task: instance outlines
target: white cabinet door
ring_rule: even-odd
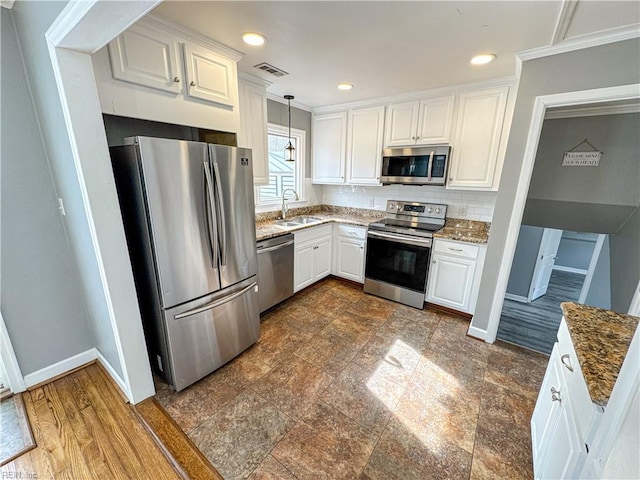
[[[347,182],[351,184],[370,184],[379,185],[383,140],[384,116],[385,106],[349,110],[349,122],[347,148]]]
[[[580,469],[586,457],[586,452],[580,440],[570,404],[566,402],[562,402],[560,409],[550,441],[540,469],[536,473],[536,477],[543,479],[567,479],[576,478],[576,471]]]
[[[495,176],[508,93],[508,87],[460,94],[456,126],[452,144],[452,152],[447,188],[490,189],[497,187],[498,180]]]
[[[313,183],[328,184],[339,184],[345,182],[346,127],[347,123],[347,112],[338,112],[340,113],[324,114],[314,116],[312,132],[313,138],[312,144],[313,154]]]
[[[386,134],[385,143],[387,147],[396,146],[414,145],[416,142],[416,128],[418,119],[419,107],[419,102],[414,101],[394,104],[388,106],[385,126]]]
[[[236,62],[202,46],[184,41],[184,52],[186,72],[186,82],[187,94],[191,97],[211,102],[234,109],[238,102],[237,79],[237,69]]]
[[[114,78],[136,84],[175,93],[180,93],[182,88],[182,80],[181,69],[178,58],[178,43],[175,37],[163,31],[147,25],[135,25],[116,38],[108,45],[112,71]]]
[[[354,239],[338,236],[336,243],[336,264],[335,275],[361,283],[364,281],[364,240]]]
[[[425,145],[443,143],[449,143],[453,116],[454,101],[455,97],[453,95],[446,97],[428,99],[420,101],[417,127],[416,144]]]
[[[267,185],[269,181],[269,174],[267,133],[267,105],[265,88],[242,80],[239,84],[240,124],[241,129],[238,135],[238,146],[252,148],[252,153],[254,180],[254,185]]]
[[[549,444],[552,433],[558,420],[561,404],[562,387],[560,374],[557,366],[558,348],[556,343],[553,349],[545,374],[534,409],[531,420],[532,448],[534,468],[534,472],[538,472],[541,468],[545,451]],[[551,389],[561,392],[554,396]]]
[[[465,312],[469,311],[474,275],[477,261],[435,253],[432,257],[431,270],[429,274],[429,281],[427,295],[427,301]]]
[[[316,281],[327,276],[331,273],[332,255],[332,240],[331,235],[320,239],[316,242],[313,261],[314,263],[314,281]]]
[[[294,252],[295,252],[294,261],[294,293],[315,282],[314,261],[315,244],[311,242],[299,245],[295,245]]]

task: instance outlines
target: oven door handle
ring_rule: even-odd
[[[416,237],[412,237],[400,236],[386,233],[378,232],[368,231],[368,237],[391,240],[400,243],[410,245],[416,245],[420,246],[431,247],[432,243],[432,239],[424,239]]]

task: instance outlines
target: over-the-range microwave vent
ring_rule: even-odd
[[[253,66],[255,67],[254,68],[267,72],[277,77],[281,77],[289,74],[283,70],[276,67],[265,62],[263,62]]]

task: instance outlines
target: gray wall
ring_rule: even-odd
[[[558,250],[558,254],[554,265],[579,269],[584,270],[588,270],[598,236],[597,234],[581,232],[568,231],[564,230],[562,236]]]
[[[291,127],[306,131],[305,166],[305,178],[311,178],[312,174],[311,167],[311,113],[291,106]],[[278,125],[288,127],[288,105],[268,99],[267,104],[268,122]]]
[[[63,198],[67,215],[63,219],[81,279],[81,284],[87,307],[87,317],[92,329],[79,329],[73,334],[80,336],[84,345],[93,343],[120,376],[122,372],[108,308],[103,292],[97,258],[90,235],[90,229],[73,158],[45,37],[46,32],[67,2],[34,2],[15,2],[13,9],[19,42],[22,50],[25,67],[42,133],[46,153],[56,189]],[[69,356],[70,352],[63,351],[57,343],[51,341],[37,354],[47,358],[55,356],[61,359]],[[51,322],[64,331],[72,329],[66,324],[69,320],[62,317],[53,319],[44,317],[38,320],[43,326]],[[65,281],[59,277],[58,282]]]
[[[523,62],[515,107],[494,214],[476,310],[472,323],[473,327],[484,330],[488,328],[489,317],[496,289],[497,277],[495,273],[505,261],[504,254],[509,224],[512,215],[518,182],[521,173],[535,98],[542,95],[640,83],[640,39],[634,39],[565,53]]]
[[[584,304],[606,309],[611,309],[611,284],[610,261],[610,250],[609,237],[607,236],[604,241],[601,252],[595,267],[594,274],[585,299]]]
[[[520,229],[507,289],[507,293],[524,297],[528,297],[530,287],[544,230],[544,228],[533,226],[522,225]]]
[[[612,205],[638,206],[640,199],[640,113],[546,120],[544,121],[528,194],[528,198]],[[562,167],[563,154],[585,139],[604,152],[598,167]],[[578,150],[591,150],[586,144]],[[592,229],[582,229],[581,231],[596,231]]]
[[[638,209],[617,234],[610,236],[611,274],[611,309],[620,312],[627,312],[640,276],[640,209]]]
[[[22,374],[26,375],[82,352],[95,346],[95,337],[88,319],[88,311],[75,261],[57,206],[57,198],[21,58],[12,11],[0,7],[1,35],[1,72],[0,93],[2,106],[0,123],[1,147],[1,237],[0,275],[2,279],[1,300],[3,314]]]

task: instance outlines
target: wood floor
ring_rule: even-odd
[[[550,354],[555,342],[562,315],[560,303],[578,300],[585,277],[583,274],[554,270],[551,276],[547,293],[543,296],[528,304],[511,300],[505,299],[497,335],[498,339],[540,352]]]
[[[176,479],[180,477],[143,426],[129,404],[125,403],[116,388],[101,367],[95,363],[64,377],[22,395],[31,423],[37,447],[0,468],[0,478],[41,479],[59,478],[79,480],[108,479]]]

